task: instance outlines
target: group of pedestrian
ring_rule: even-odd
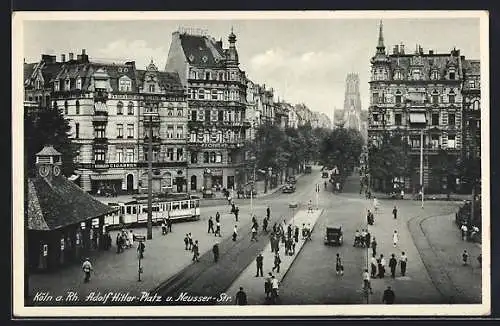
[[[191,233],[187,233],[184,238],[185,250],[188,251],[192,252],[193,255],[192,260],[194,262],[198,262],[199,260],[199,245],[198,240],[193,240],[193,237]]]
[[[354,242],[353,246],[356,247],[368,248],[370,247],[371,239],[371,235],[368,230],[369,229],[362,229],[360,233],[359,230],[356,230],[354,238]]]
[[[127,232],[124,228],[117,233],[116,239],[117,253],[122,253],[125,249],[132,248],[135,240],[133,230],[129,230],[129,232]]]
[[[215,236],[221,237],[221,230],[220,213],[216,211],[215,224],[212,216],[209,217],[208,224],[208,229],[207,233],[211,233]],[[215,225],[215,230],[214,227],[214,223]]]
[[[398,264],[398,260],[395,254],[391,254],[391,257],[388,264],[382,253],[378,259],[374,253],[370,261],[371,272],[370,274],[371,278],[384,278],[385,276],[387,265],[389,268],[391,273],[391,277],[394,278],[396,277],[396,271]],[[403,277],[406,275],[406,271],[408,259],[404,251],[399,258],[400,272]]]
[[[162,235],[165,235],[169,233],[167,232],[172,232],[172,221],[170,217],[166,218],[163,218],[162,220],[161,227],[162,231]]]

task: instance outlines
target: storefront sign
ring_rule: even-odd
[[[43,255],[45,258],[48,254],[48,246],[49,245],[45,244],[43,246]]]

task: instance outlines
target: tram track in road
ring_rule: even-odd
[[[428,235],[423,226],[423,223],[432,218],[438,218],[447,215],[441,213],[424,217],[420,216],[414,216],[407,221],[407,226],[409,230],[424,266],[431,281],[434,286],[443,299],[448,304],[455,304],[460,303],[457,296],[464,292],[456,286],[446,267],[442,266],[441,261],[437,252],[434,248],[430,240]]]

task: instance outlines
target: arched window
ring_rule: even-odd
[[[120,100],[117,104],[117,114],[119,115],[123,114],[123,104]]]
[[[64,111],[67,116],[68,113],[68,103],[67,99],[64,103]]]
[[[134,113],[134,106],[133,102],[129,101],[128,106],[128,115],[133,115]]]
[[[402,96],[400,91],[398,90],[396,93],[395,97],[395,101],[396,105],[400,105],[402,101]]]
[[[76,100],[75,106],[76,108],[76,114],[79,115],[80,113],[80,104],[79,100]]]
[[[480,110],[480,102],[477,100],[473,102],[473,109],[476,110]]]

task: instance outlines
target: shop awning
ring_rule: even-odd
[[[74,175],[71,175],[68,179],[69,181],[76,182],[80,177],[80,175],[72,174]]]
[[[410,117],[410,123],[413,124],[426,124],[426,120],[425,113],[410,113],[409,119]]]
[[[100,175],[90,175],[91,180],[114,180],[123,179],[123,175],[117,174],[102,174]]]

